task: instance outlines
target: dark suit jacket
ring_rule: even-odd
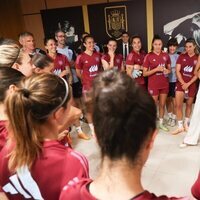
[[[121,40],[120,40],[119,44],[118,42],[117,52],[123,55],[123,44]],[[132,47],[129,43],[129,54],[132,50]]]

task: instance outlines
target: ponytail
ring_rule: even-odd
[[[39,131],[38,126],[33,125],[36,124],[31,116],[30,107],[31,109],[31,102],[29,98],[29,92],[24,89],[20,89],[13,94],[13,95],[8,98],[7,103],[7,113],[9,120],[9,124],[13,134],[16,143],[15,150],[11,152],[11,154],[9,162],[9,169],[13,170],[14,169],[23,166],[27,164],[29,168],[30,167],[39,154],[41,150],[41,144],[42,138]]]
[[[42,149],[43,134],[40,131],[40,127],[47,121],[48,117],[60,107],[66,107],[68,100],[69,102],[70,95],[69,97],[68,85],[64,80],[55,75],[51,74],[43,74],[39,75],[34,75],[28,78],[23,79],[19,85],[19,88],[11,95],[7,98],[6,102],[6,106],[7,114],[9,121],[9,128],[12,133],[14,138],[15,146],[10,155],[9,162],[9,170],[15,170],[20,167],[26,165],[30,168],[35,160],[37,159]]]

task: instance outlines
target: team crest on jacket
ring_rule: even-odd
[[[100,61],[99,57],[95,57],[95,59],[98,63]]]
[[[104,9],[105,17],[106,33],[107,33],[109,37],[113,37],[118,40],[119,39],[120,39],[122,32],[127,31],[128,31],[127,24],[127,11],[126,6],[113,6],[111,7],[105,7]]]
[[[58,61],[59,66],[60,65],[63,65],[63,61],[59,60],[61,61]]]
[[[119,63],[120,63],[120,59],[116,59],[116,62]]]

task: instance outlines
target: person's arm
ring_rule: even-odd
[[[149,64],[150,66],[149,59],[149,55],[151,54],[147,54],[144,59],[143,66],[142,64],[143,72],[143,76],[145,77],[150,76],[156,73],[157,72],[161,71],[162,73],[164,68],[162,66],[158,66],[155,68],[151,70],[149,70]]]
[[[166,68],[164,72],[166,74],[170,74],[171,72],[171,60],[169,55],[167,53],[167,63]]]
[[[9,200],[6,196],[4,192],[0,192],[0,200]]]
[[[193,77],[189,82],[185,83],[180,72],[181,68],[181,66],[182,65],[178,64],[176,66],[176,74],[179,82],[181,83],[183,90],[187,90],[189,86],[197,80],[197,75],[194,75]],[[196,68],[198,67],[197,65]]]
[[[59,75],[61,77],[63,77],[67,75],[67,70],[66,69],[62,71]],[[65,66],[65,68],[66,68],[66,67]]]
[[[121,67],[121,72],[125,72],[125,67],[123,62],[122,60]]]
[[[70,66],[66,66],[65,68],[66,70],[66,74],[70,85],[72,85],[73,79],[72,74],[70,68]]]
[[[126,71],[127,75],[129,75],[132,79],[132,73],[134,69],[134,66],[132,65],[126,65]]]
[[[108,62],[102,58],[101,60],[102,64],[104,70],[106,70],[110,69],[110,66]]]
[[[79,77],[82,82],[82,73],[83,65],[81,59],[81,55],[78,55],[78,56],[75,63],[76,72],[78,79]]]
[[[171,72],[171,64],[167,64],[167,66],[168,67],[164,68],[164,74],[170,74]]]
[[[80,117],[82,113],[81,110],[75,107],[70,105],[69,112],[66,120],[64,124],[63,124],[58,127],[59,131],[59,133],[60,133],[64,131],[68,128],[78,120],[79,120]]]
[[[156,73],[157,72],[163,72],[164,68],[162,66],[158,66],[155,68],[151,70],[150,71],[147,67],[143,66],[143,76],[145,77],[150,76]]]
[[[198,59],[195,69],[194,74],[198,76],[199,78],[200,68],[200,56],[199,54]]]
[[[103,55],[101,59],[102,65],[104,70],[106,70],[110,69],[114,67],[114,57],[115,57],[114,53],[109,53],[110,59],[110,60],[109,64]]]
[[[77,69],[76,68],[76,72],[78,79],[79,77],[81,81],[82,79],[82,75],[81,71],[83,70]]]
[[[178,81],[182,84],[181,85],[185,84],[185,83],[180,72],[181,68],[181,64],[176,64],[176,73]]]

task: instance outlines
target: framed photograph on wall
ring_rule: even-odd
[[[163,39],[166,45],[167,41],[172,37],[173,37],[177,38],[180,48],[179,50],[182,51],[184,46],[184,44],[187,38],[194,38],[199,48],[200,48],[200,0],[168,0],[164,1],[158,0],[154,0],[153,2],[154,16],[154,32],[155,34],[159,34]]]
[[[54,38],[55,31],[58,29],[62,29],[65,33],[67,37],[67,42],[70,44],[78,41],[78,40],[80,36],[84,31],[84,26],[82,9],[81,5],[77,7],[61,8],[55,9],[41,10],[42,22],[43,22],[44,32],[46,37],[53,36]]]

